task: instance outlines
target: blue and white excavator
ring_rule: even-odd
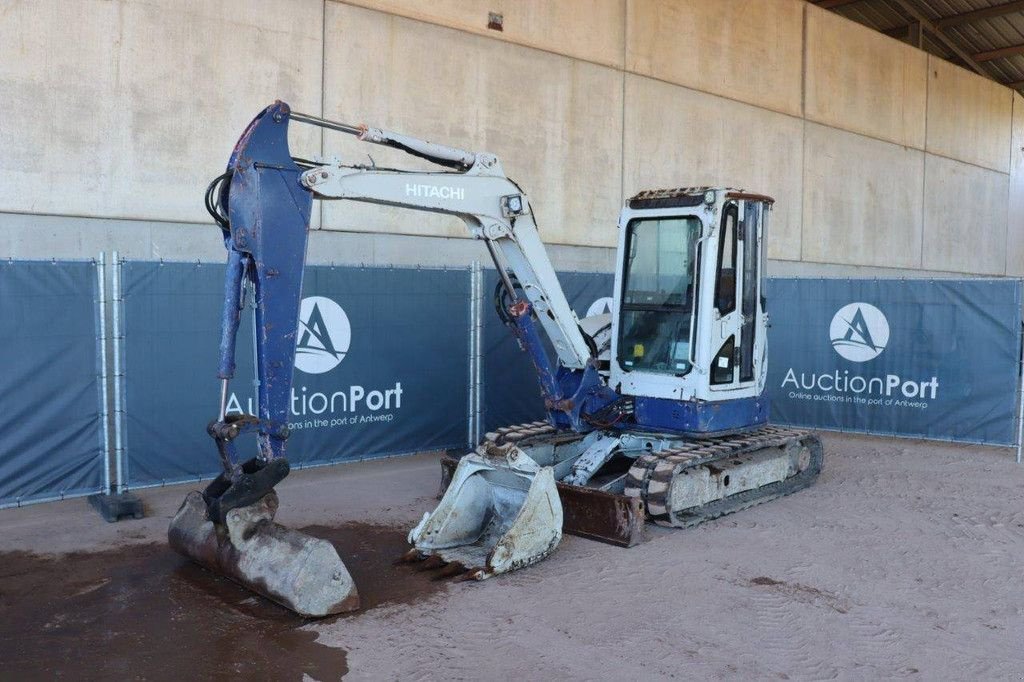
[[[218,445],[224,472],[203,491],[190,493],[171,523],[168,540],[179,552],[306,616],[320,616],[358,608],[358,591],[332,544],[273,523],[278,501],[274,488],[289,472],[285,443],[307,236],[313,198],[367,202],[458,216],[487,249],[500,276],[497,311],[534,362],[548,420],[498,429],[464,457],[443,461],[444,494],[437,508],[410,531],[408,561],[424,560],[450,574],[477,580],[533,564],[554,551],[565,531],[629,547],[641,539],[645,521],[682,528],[791,493],[813,483],[823,463],[820,440],[808,432],[769,426],[765,394],[767,317],[764,294],[765,234],[772,198],[734,189],[705,187],[644,191],[628,199],[620,215],[617,265],[611,313],[580,320],[569,305],[542,244],[527,195],[506,176],[498,157],[444,146],[381,129],[349,125],[295,112],[279,101],[258,114],[235,145],[226,172],[209,186],[206,205],[223,230],[228,259],[221,343],[221,411],[208,430]],[[422,172],[294,158],[288,149],[289,122],[318,125],[433,162],[445,170]],[[257,336],[258,416],[226,415],[227,383],[234,373],[234,346],[246,288],[254,291]],[[259,454],[243,462],[235,453],[234,438],[245,432],[257,433]]]

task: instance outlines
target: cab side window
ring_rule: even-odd
[[[715,293],[715,307],[722,316],[736,310],[736,268],[738,207],[735,202],[728,204],[723,215],[719,243],[719,254]]]

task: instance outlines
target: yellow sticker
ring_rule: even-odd
[[[634,345],[633,350],[633,354],[635,358],[642,358],[644,355],[644,345],[639,343]]]

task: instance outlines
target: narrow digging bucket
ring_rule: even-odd
[[[223,575],[245,587],[306,617],[320,617],[359,609],[359,598],[351,576],[331,543],[290,529],[273,522],[278,506],[277,493],[269,493],[254,504],[229,510],[224,525],[214,524],[208,517],[206,504],[200,491],[193,491],[188,495],[172,520],[168,532],[169,543],[174,550],[211,571]]]
[[[433,557],[466,569],[468,577],[481,579],[527,566],[544,558],[556,548],[562,536],[562,509],[551,467],[533,465],[519,468],[496,467],[475,453],[462,458],[442,499],[435,511],[427,514],[409,534],[409,540],[422,558]]]

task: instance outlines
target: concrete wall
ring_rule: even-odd
[[[506,169],[531,195],[543,234],[559,267],[610,269],[618,208],[624,198],[643,187],[719,183],[770,193],[777,199],[769,245],[772,271],[781,274],[1024,274],[1024,99],[990,81],[798,0],[220,0],[8,0],[0,14],[0,95],[6,103],[0,141],[0,257],[88,257],[113,248],[132,257],[220,259],[222,247],[201,206],[205,184],[221,170],[232,144],[253,114],[275,98],[287,99],[295,109],[355,123],[365,122],[501,156]],[[484,255],[456,220],[399,210],[330,203],[315,214],[310,258],[316,262],[460,265]],[[354,161],[371,152],[377,163],[422,167],[401,154],[295,125],[292,148],[303,155],[327,152]],[[488,30],[488,12],[502,12],[504,31]]]

